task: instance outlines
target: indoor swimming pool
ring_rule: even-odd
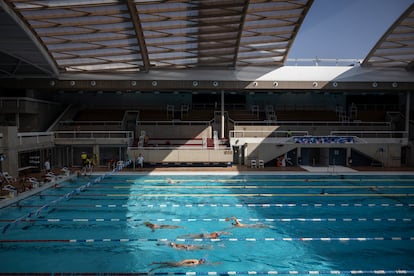
[[[343,175],[323,174],[216,174],[130,174],[125,172],[112,175],[83,177],[60,183],[59,188],[51,188],[0,210],[0,273],[144,273],[179,275],[322,274],[414,274],[414,174],[347,174]],[[181,266],[179,261],[196,259],[201,263],[193,266]],[[208,236],[218,231],[220,236]],[[159,226],[151,230],[151,224]]]

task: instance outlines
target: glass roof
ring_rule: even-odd
[[[32,52],[21,58],[32,68],[36,68],[56,76],[58,72],[105,72],[109,73],[147,71],[155,69],[203,68],[232,69],[249,66],[279,67],[286,64],[288,55],[294,41],[310,8],[314,4],[314,0],[4,0],[4,2],[25,25],[26,34],[35,45],[36,53]],[[402,67],[412,71],[414,67],[414,3],[409,7],[382,37],[363,61],[361,66],[372,67]],[[26,52],[14,48],[13,56],[17,58]],[[10,75],[17,69],[7,69]],[[16,67],[22,68],[21,61]]]
[[[378,42],[364,60],[363,65],[377,67],[404,67],[411,70],[414,68],[414,5],[413,3],[389,29]]]
[[[309,0],[293,0],[289,1],[273,0],[190,0],[156,1],[128,0],[122,1],[104,0],[8,0],[9,4],[33,31],[55,62],[60,71],[146,71],[156,68],[234,68],[240,66],[282,66],[302,21],[313,1]]]

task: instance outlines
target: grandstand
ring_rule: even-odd
[[[80,1],[6,0],[0,2],[0,24],[2,32],[0,47],[0,117],[2,122],[0,139],[1,169],[15,176],[27,170],[40,171],[45,160],[50,159],[54,167],[81,167],[81,152],[97,157],[96,166],[105,168],[117,160],[135,159],[142,153],[147,168],[178,166],[232,166],[243,168],[252,166],[274,168],[281,166],[327,166],[400,168],[414,165],[413,97],[414,81],[414,3],[397,18],[363,60],[333,60],[318,59],[313,65],[288,65],[288,55],[296,35],[313,4],[312,0],[280,1],[209,0],[205,1]]]

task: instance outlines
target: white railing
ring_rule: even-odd
[[[134,136],[132,131],[55,131],[54,134],[56,139],[98,139],[96,138],[102,139],[106,139],[123,138],[132,139]]]
[[[358,126],[363,126],[386,127],[390,127],[392,123],[388,122],[376,122],[354,121],[276,121],[278,120],[272,121],[267,120],[263,121],[235,121],[230,119],[230,121],[234,123],[235,126],[244,125],[270,125],[268,124],[277,125],[288,125],[293,126],[297,125],[302,126],[349,126],[353,127]]]
[[[35,144],[52,143],[54,142],[54,133],[52,132],[24,132],[16,134],[19,142],[19,145],[31,145]]]
[[[408,132],[406,131],[355,131],[352,130],[348,131],[331,131],[330,135],[339,136],[356,136],[360,138],[408,138]]]
[[[107,127],[112,126],[122,127],[123,123],[122,121],[60,121],[58,125],[60,126],[58,127],[71,127],[75,130],[77,128],[81,128],[85,126],[95,126],[93,127],[99,126],[103,126]]]
[[[139,126],[146,125],[190,125],[188,126],[195,125],[207,125],[207,126],[212,124],[214,120],[204,121],[186,121],[178,120],[158,121],[144,121],[140,120],[142,121],[137,121],[137,125]]]
[[[251,130],[234,130],[230,131],[230,138],[285,138],[291,136],[303,136],[308,135],[308,131],[271,131]]]

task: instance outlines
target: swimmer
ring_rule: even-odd
[[[372,191],[376,191],[374,192],[379,191],[379,188],[377,186],[374,186],[370,187],[371,192]]]
[[[322,195],[327,195],[328,194],[325,190],[324,188],[320,193]]]
[[[163,224],[159,225],[160,224],[154,224],[147,221],[146,223],[145,221],[145,226],[151,229],[153,230],[151,231],[155,231],[155,229],[171,229],[182,228],[182,227],[174,225],[167,225]]]
[[[205,263],[206,261],[206,260],[202,258],[200,259],[186,259],[181,261],[175,262],[152,262],[151,265],[154,264],[158,264],[159,266],[152,269],[149,271],[152,271],[156,269],[170,267],[191,267],[200,265]]]
[[[173,184],[180,183],[180,181],[176,181],[170,178],[167,178],[166,181],[168,184]]]
[[[216,239],[220,237],[222,235],[229,235],[232,233],[226,232],[219,232],[215,231],[217,232],[207,233],[197,234],[193,234],[183,235],[177,238],[197,239],[203,238],[208,239]]]
[[[186,250],[199,250],[208,249],[212,249],[212,246],[198,245],[178,244],[180,243],[178,243],[170,242],[168,245],[173,248],[177,249]]]
[[[224,220],[226,221],[233,221],[232,224],[234,227],[245,228],[266,228],[270,227],[270,226],[263,224],[244,224],[239,221],[236,217],[229,217]]]

